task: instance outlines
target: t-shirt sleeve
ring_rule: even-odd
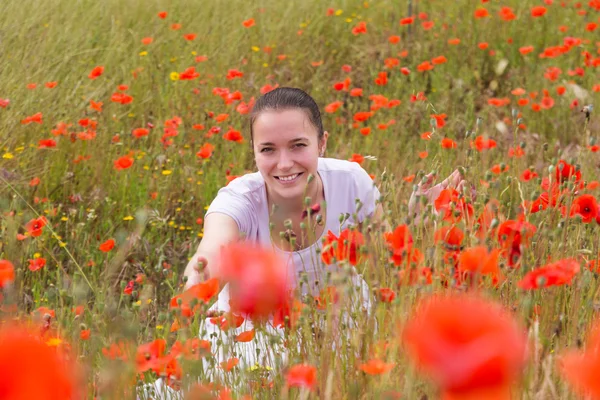
[[[353,173],[356,186],[357,197],[361,202],[362,206],[358,213],[358,222],[362,222],[366,218],[372,216],[375,211],[377,204],[377,202],[380,198],[380,193],[373,180],[365,170],[357,163],[353,163]]]
[[[239,231],[246,236],[251,235],[252,229],[255,224],[254,217],[256,214],[253,210],[251,202],[248,198],[234,189],[230,188],[231,185],[224,187],[219,190],[217,195],[210,205],[205,215],[206,216],[212,213],[221,213],[229,216],[234,219],[237,224]]]

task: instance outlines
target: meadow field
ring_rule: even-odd
[[[600,216],[597,198],[600,192],[600,120],[594,107],[600,99],[600,0],[455,1],[445,0],[229,1],[1,0],[0,17],[0,399],[121,399],[138,397],[144,384],[160,379],[186,399],[565,399],[600,398],[600,320]],[[249,141],[248,113],[258,96],[282,86],[301,87],[318,101],[329,138],[326,156],[358,162],[371,175],[380,191],[388,225],[372,223],[327,238],[321,261],[339,265],[339,275],[325,277],[326,287],[320,296],[291,298],[283,317],[285,357],[272,364],[243,365],[237,345],[265,339],[267,346],[283,345],[260,323],[219,350],[197,336],[207,316],[226,332],[241,316],[206,314],[217,293],[208,281],[185,293],[183,271],[202,238],[204,213],[219,189],[240,175],[256,171]],[[421,205],[423,219],[408,214],[408,198],[429,173],[439,181],[458,168],[476,192],[445,189],[433,203]],[[369,286],[374,303],[371,312],[353,310],[352,274],[360,273]],[[225,362],[215,354],[227,351]]]

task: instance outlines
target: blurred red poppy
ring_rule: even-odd
[[[409,354],[420,369],[427,373],[442,390],[442,398],[448,399],[469,398],[485,398],[510,399],[510,386],[519,375],[524,364],[525,358],[526,336],[510,314],[494,303],[471,295],[452,295],[448,297],[436,296],[420,302],[414,315],[407,323],[403,333],[403,339]]]

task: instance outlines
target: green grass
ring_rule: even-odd
[[[539,181],[560,158],[579,165],[586,182],[598,177],[598,156],[585,147],[597,140],[599,121],[593,111],[588,123],[581,107],[599,102],[598,69],[584,65],[583,50],[599,58],[597,32],[586,31],[586,23],[599,22],[598,10],[555,1],[543,18],[531,18],[530,10],[537,2],[506,1],[519,18],[509,23],[498,18],[499,4],[467,2],[323,1],[206,1],[202,2],[132,1],[5,1],[0,8],[0,99],[10,98],[10,105],[0,109],[0,258],[13,262],[18,273],[12,289],[5,289],[5,303],[15,302],[22,319],[42,305],[56,311],[52,324],[63,341],[70,344],[85,372],[85,391],[103,398],[123,398],[123,388],[135,382],[132,364],[105,359],[100,349],[124,338],[137,345],[160,337],[172,342],[196,335],[201,315],[187,328],[171,334],[168,329],[178,314],[169,310],[169,300],[183,289],[181,276],[203,233],[198,222],[228,174],[241,175],[254,170],[247,118],[211,92],[217,87],[241,92],[246,103],[266,84],[301,87],[313,96],[322,108],[337,100],[345,102],[335,114],[322,113],[330,137],[327,156],[348,159],[355,153],[377,157],[362,164],[377,179],[392,226],[407,223],[407,202],[414,184],[432,170],[445,177],[459,166],[465,167],[468,180],[476,185],[475,216],[483,209],[485,199],[497,199],[504,218],[515,218],[521,200],[532,200],[540,194]],[[342,336],[351,350],[347,358],[336,356],[328,344],[334,334],[330,329],[323,337],[312,336],[309,320],[331,317],[309,307],[298,329],[290,337],[303,343],[303,351],[290,351],[290,364],[306,362],[317,367],[320,392],[309,394],[286,389],[283,372],[273,373],[273,388],[252,388],[252,398],[383,398],[392,390],[407,398],[435,397],[436,389],[413,369],[398,342],[399,328],[417,300],[427,294],[444,291],[444,250],[433,242],[434,225],[411,226],[417,247],[426,254],[426,265],[436,271],[432,285],[399,286],[380,231],[375,231],[369,248],[370,260],[359,266],[372,288],[393,287],[398,298],[391,304],[378,304],[374,315],[380,323],[374,334],[369,316],[357,316],[359,327]],[[527,217],[538,229],[517,270],[505,268],[506,281],[496,288],[486,281],[480,290],[505,305],[530,330],[533,306],[541,306],[537,354],[531,355],[518,392],[522,398],[569,398],[572,394],[553,364],[560,350],[580,344],[597,311],[598,275],[584,268],[570,285],[534,291],[519,290],[515,284],[526,272],[549,261],[575,256],[582,262],[598,258],[598,228],[549,210]],[[393,345],[388,359],[398,364],[389,374],[371,377],[359,371],[357,365],[368,360],[370,346],[386,339]],[[352,115],[370,108],[373,93],[402,101],[398,107],[378,109],[370,120],[353,127]],[[584,39],[581,44],[555,59],[537,57],[546,47],[562,45],[566,36]],[[28,221],[43,214],[50,222],[40,237],[17,241]],[[160,143],[165,121],[177,116],[183,120],[170,147]],[[476,135],[489,135],[499,147],[481,154],[469,147]],[[86,117],[98,122],[94,140],[81,140],[75,135],[86,130],[77,123]],[[184,363],[184,386],[207,373],[196,363]],[[398,23],[410,13],[426,13],[435,26],[425,31],[418,16],[410,27]],[[481,242],[463,222],[466,247],[482,244],[497,246],[497,238],[490,237]],[[363,88],[362,98],[333,90],[333,84],[351,78],[350,88]],[[124,105],[111,102],[110,97],[123,83],[134,102]],[[522,108],[511,91],[519,86],[538,95]],[[201,76],[193,81],[172,81],[172,72],[180,73],[194,65]],[[417,72],[417,65],[443,54],[448,61],[427,72]],[[124,285],[142,272],[146,282],[131,295],[123,294]],[[555,102],[553,108],[533,111],[530,104],[540,101],[546,89]],[[113,161],[131,152],[135,164],[127,170],[114,170]],[[221,139],[230,126],[245,134],[244,144]],[[518,183],[518,176],[530,165],[540,174],[539,180]],[[194,155],[206,141],[216,146],[211,158],[203,161]],[[432,130],[431,114],[447,113],[446,127]],[[36,255],[48,261],[43,269],[33,272],[26,267]],[[510,166],[509,172],[496,176],[486,171],[499,162]],[[523,144],[526,156],[509,159],[508,148]],[[117,247],[107,254],[99,250],[100,243],[114,237]],[[543,77],[548,66],[563,70],[556,82]],[[40,111],[44,123],[23,125],[21,120]],[[134,139],[132,129],[154,125],[147,137]],[[60,121],[71,124],[65,136],[50,133]],[[458,142],[455,150],[442,149],[439,141],[446,136]],[[350,31],[360,21],[367,22],[368,33],[356,36]],[[509,106],[491,107],[488,98],[510,98]],[[388,85],[378,86],[373,81],[381,71],[388,71]],[[92,81],[87,75],[97,65],[105,66],[103,75]],[[55,148],[38,149],[38,140],[55,138]],[[475,19],[472,15],[477,7],[487,7],[489,18]],[[225,79],[230,68],[244,72],[242,79]],[[70,307],[85,304],[85,315],[75,318]],[[257,373],[239,370],[226,383]],[[102,113],[90,109],[90,100],[104,102]],[[91,339],[80,341],[79,330],[90,328]],[[229,114],[227,121],[218,123],[208,115]],[[411,102],[411,96],[423,91],[428,100]],[[387,58],[398,58],[399,65],[386,70]],[[531,45],[536,49],[523,57],[518,48]],[[220,126],[221,133],[206,139],[207,130]],[[245,29],[241,22],[253,17],[257,25]],[[584,66],[584,76],[570,76],[568,72]],[[358,127],[372,127],[370,136],[360,135]],[[419,138],[424,131],[434,131],[431,141]],[[387,41],[390,35],[402,36],[398,45]],[[183,40],[185,33],[197,33],[195,41]],[[383,131],[376,127],[392,120],[396,122]],[[568,88],[562,97],[555,93],[559,85]],[[149,46],[140,42],[145,36],[155,39]],[[165,21],[156,16],[159,11],[169,11]],[[43,85],[51,80],[59,83],[51,90]],[[449,45],[450,38],[460,38],[460,45]],[[401,179],[416,173],[413,184]],[[193,130],[193,124],[204,124],[204,131]],[[490,45],[486,51],[477,47],[482,41]],[[203,55],[209,60],[197,63],[194,57]],[[330,6],[340,15],[326,16]],[[350,74],[342,71],[343,64],[352,66]],[[400,67],[410,68],[410,75],[401,74]],[[173,22],[183,25],[179,30],[170,29]],[[156,377],[147,373],[144,379],[150,383]],[[74,164],[79,155],[91,158]],[[41,184],[28,185],[37,176]],[[429,152],[423,160],[417,153]]]

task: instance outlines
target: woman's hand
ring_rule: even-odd
[[[460,192],[464,191],[464,188],[469,186],[468,182],[463,177],[459,170],[457,168],[452,174],[439,184],[432,186],[435,179],[435,174],[430,174],[426,175],[424,180],[420,183],[412,194],[408,204],[410,216],[415,218],[415,222],[419,222],[422,217],[421,202],[421,198],[426,198],[426,204],[433,204],[443,190],[453,188]],[[476,192],[473,186],[471,186],[471,195],[474,199]],[[437,213],[434,208],[434,212],[437,216]]]

